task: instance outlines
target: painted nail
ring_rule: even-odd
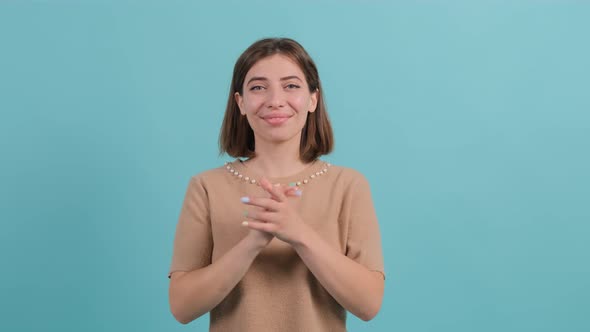
[[[242,224],[242,226],[248,226],[248,222],[247,221],[243,221]]]
[[[300,190],[296,190],[295,193],[296,196],[301,196],[302,195],[302,191]]]
[[[250,201],[249,197],[245,196],[246,197],[241,197],[241,202],[244,203],[249,203]]]
[[[297,184],[294,182],[293,182],[289,183],[290,188],[291,187],[293,187]]]
[[[243,216],[246,217],[248,216],[248,212],[246,209],[243,213]]]

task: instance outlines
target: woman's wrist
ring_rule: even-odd
[[[290,245],[296,250],[300,248],[306,247],[310,241],[313,241],[314,236],[318,235],[317,234],[311,227],[306,224],[302,222],[300,230],[297,234],[298,235],[291,240],[293,241],[290,241]]]
[[[248,234],[243,240],[248,249],[253,250],[257,254],[265,248],[272,239],[272,235],[268,234],[263,234],[262,232],[254,230],[250,230]]]

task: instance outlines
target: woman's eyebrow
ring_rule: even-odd
[[[295,75],[293,75],[289,76],[283,77],[279,80],[283,81],[292,79],[296,79],[300,81],[302,81],[299,77]]]
[[[267,81],[269,80],[265,77],[253,77],[248,80],[247,84],[251,83],[253,81],[258,81],[256,80],[263,81]]]
[[[268,78],[259,76],[255,76],[255,77],[250,78],[246,84],[250,84],[253,81],[268,81]],[[292,79],[298,79],[296,80],[302,81],[298,76],[294,75],[289,75],[291,76],[287,76],[280,78],[280,81],[284,81]]]

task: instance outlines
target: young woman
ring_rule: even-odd
[[[333,143],[332,131],[322,96],[323,91],[315,64],[302,46],[292,39],[274,38],[257,41],[240,56],[235,65],[230,93],[220,136],[220,150],[237,159],[221,167],[201,173],[191,178],[177,225],[170,274],[169,300],[172,313],[178,321],[185,324],[210,311],[210,331],[346,331],[346,310],[364,320],[371,320],[380,309],[384,290],[384,274],[380,235],[368,184],[364,176],[353,169],[331,165],[318,159],[331,151]]]

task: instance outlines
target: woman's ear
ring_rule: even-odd
[[[245,111],[243,109],[243,98],[240,94],[239,92],[235,92],[234,96],[236,103],[238,106],[242,115],[245,115]]]
[[[317,109],[317,105],[319,97],[319,89],[316,89],[312,94],[311,92],[310,103],[310,107],[309,112],[312,113]]]

